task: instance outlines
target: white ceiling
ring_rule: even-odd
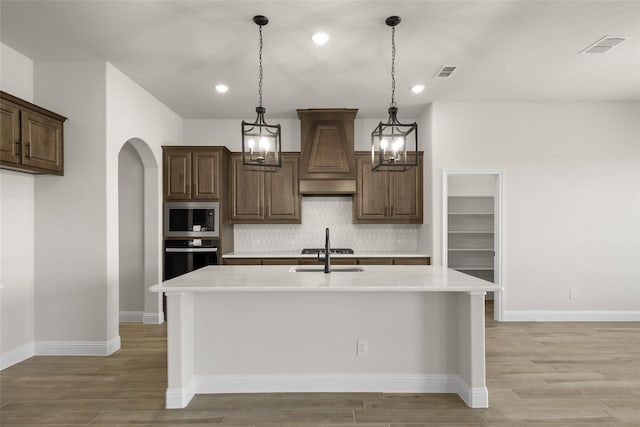
[[[251,21],[254,14],[265,14],[271,22],[264,28],[264,103],[268,118],[295,117],[296,108],[346,107],[359,109],[358,117],[385,117],[390,100],[390,29],[383,21],[392,14],[403,18],[396,31],[397,54],[396,71],[399,118],[416,116],[431,101],[640,101],[640,1],[328,1],[56,1],[0,1],[0,41],[34,60],[81,60],[92,59],[107,60],[184,118],[254,118],[257,101],[258,27]],[[605,54],[578,54],[581,50],[605,35],[624,35],[632,38]],[[330,33],[329,44],[319,48],[312,43],[311,34],[319,29]],[[432,78],[442,65],[459,66],[449,79]],[[231,88],[224,96],[216,93],[213,87],[222,81]],[[423,83],[427,89],[418,96],[408,90],[415,83]]]

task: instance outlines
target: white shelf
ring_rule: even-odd
[[[493,267],[469,267],[453,266],[448,267],[451,268],[455,270],[464,271],[493,271]]]
[[[448,248],[448,251],[452,251],[465,252],[469,251],[486,252],[494,252],[494,248]]]
[[[477,216],[492,216],[495,214],[492,212],[449,212],[448,215],[458,215]]]
[[[449,230],[448,233],[451,234],[494,234],[494,230],[468,230],[470,231],[462,230]]]

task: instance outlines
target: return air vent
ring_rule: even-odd
[[[614,47],[620,44],[629,38],[629,36],[604,36],[580,52],[581,54],[588,53],[604,53],[608,51]]]
[[[443,78],[450,77],[457,67],[455,66],[442,66],[438,71],[435,76],[436,77],[441,77]]]

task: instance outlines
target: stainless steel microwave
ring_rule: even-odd
[[[219,237],[219,202],[165,202],[164,224],[165,222],[164,233],[165,237],[183,237],[204,238]]]

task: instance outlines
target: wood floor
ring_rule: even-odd
[[[640,426],[640,323],[499,323],[488,320],[486,328],[487,352],[487,377],[490,400],[489,409],[469,409],[455,394],[428,394],[404,395],[375,393],[198,395],[184,410],[167,410],[163,409],[166,384],[166,326],[121,323],[122,349],[110,357],[35,357],[0,372],[0,425],[103,425],[193,426],[218,424],[238,426],[346,426],[356,424],[361,427],[476,426],[492,425],[499,426]]]

